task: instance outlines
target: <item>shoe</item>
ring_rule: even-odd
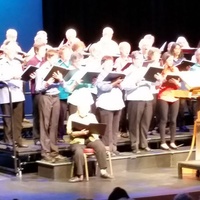
[[[67,161],[67,158],[59,154],[54,157],[52,156],[55,160],[56,161]]]
[[[122,138],[128,138],[129,136],[130,135],[126,132],[121,132],[120,135]]]
[[[107,172],[106,173],[99,175],[102,177],[100,178],[108,179],[112,179],[112,176]]]
[[[141,150],[143,150],[147,152],[153,151],[152,150],[152,149],[148,147],[146,147]]]
[[[63,139],[58,139],[58,143],[65,143],[65,140]]]
[[[131,151],[135,154],[137,154],[141,153],[141,151],[137,149],[135,149]]]
[[[170,143],[170,148],[173,149],[177,149],[178,148],[176,144],[174,143]]]
[[[68,180],[70,183],[82,182],[83,180],[83,178],[81,177],[76,176],[71,178]]]
[[[39,140],[35,140],[34,143],[36,145],[41,145],[41,142]]]
[[[16,147],[23,148],[28,148],[28,145],[22,144],[16,144]]]
[[[120,152],[116,150],[117,151],[113,151],[112,154],[116,155],[114,156],[119,156],[120,154]]]
[[[54,159],[51,155],[50,157],[50,154],[45,154],[47,155],[42,156],[42,160],[47,162],[54,163],[56,162],[55,157]]]
[[[27,123],[31,123],[31,121],[25,118],[24,117],[23,122]]]
[[[189,128],[185,126],[181,126],[179,129],[179,132],[190,132]]]
[[[169,146],[165,143],[164,143],[160,145],[160,148],[164,150],[169,150]]]

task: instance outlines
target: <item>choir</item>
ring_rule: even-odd
[[[13,29],[7,30],[5,40],[1,46],[0,65],[0,80],[8,83],[12,96],[12,112],[9,111],[9,102],[7,88],[0,87],[0,103],[3,114],[12,115],[14,122],[14,139],[18,147],[27,147],[22,142],[21,135],[23,115],[23,103],[25,99],[23,91],[23,81],[21,78],[22,72],[30,66],[36,66],[37,70],[29,74],[29,82],[33,105],[33,138],[36,145],[41,145],[43,159],[49,162],[54,162],[57,160],[64,160],[65,158],[59,154],[58,149],[57,142],[64,142],[64,135],[70,134],[70,141],[72,152],[80,152],[83,147],[77,144],[90,146],[98,151],[102,149],[104,153],[98,157],[102,169],[106,168],[104,147],[108,146],[113,156],[120,154],[117,150],[117,141],[119,130],[123,130],[127,131],[133,153],[140,153],[141,150],[147,151],[151,151],[147,139],[149,131],[155,130],[157,126],[161,139],[161,149],[165,150],[178,148],[175,142],[175,138],[178,113],[180,117],[180,130],[184,131],[188,131],[183,123],[185,105],[187,101],[177,98],[172,91],[182,88],[183,83],[180,79],[175,77],[179,75],[179,69],[175,66],[185,59],[182,48],[190,48],[186,39],[182,36],[177,38],[176,42],[169,42],[167,46],[166,52],[154,46],[155,37],[150,34],[145,35],[139,42],[137,50],[132,51],[129,42],[123,41],[118,44],[113,38],[114,30],[110,27],[105,27],[102,32],[102,37],[97,41],[87,47],[84,42],[77,37],[77,31],[69,28],[66,32],[65,37],[61,42],[58,47],[53,47],[48,44],[48,37],[46,32],[42,30],[35,34],[33,47],[26,53],[23,52],[17,42],[17,31]],[[82,108],[79,107],[84,104],[86,108],[90,107],[95,123],[106,123],[105,134],[93,137],[95,142],[88,141],[92,136],[85,137],[89,132],[85,130],[80,130],[78,135],[73,129],[71,122],[72,119],[87,123],[89,122],[83,120],[80,114]],[[5,143],[12,144],[11,127],[9,118],[3,117]],[[162,68],[162,72],[154,75],[155,81],[148,81],[144,74],[152,67]],[[198,48],[192,58],[196,64],[187,69],[193,71],[198,71],[200,50]],[[70,181],[78,181],[82,180],[82,164],[79,159],[80,155],[75,155],[78,167],[79,177]],[[54,71],[49,79],[44,79],[48,73],[55,66],[66,69],[67,76],[63,75],[60,70]],[[99,76],[93,76],[90,82],[82,77],[88,72],[98,72]],[[165,130],[169,123],[170,139],[169,147],[165,140]],[[106,178],[111,177],[106,173],[102,172]],[[86,112],[88,119],[90,115]],[[68,121],[67,126],[64,121]]]

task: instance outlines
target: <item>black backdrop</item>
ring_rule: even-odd
[[[98,40],[101,36],[103,27],[110,26],[114,29],[114,38],[117,42],[126,41],[130,42],[132,46],[132,49],[136,49],[139,41],[145,34],[150,33],[156,37],[155,46],[159,46],[166,41],[174,41],[180,35],[185,36],[192,47],[196,47],[200,39],[200,0],[43,0],[43,18],[44,30],[48,31],[49,41],[51,45],[57,46],[63,38],[67,28],[75,28],[78,33],[78,37],[86,43],[87,45]]]

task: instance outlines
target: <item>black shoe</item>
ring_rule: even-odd
[[[181,126],[179,129],[179,132],[190,132],[189,128],[185,126]]]

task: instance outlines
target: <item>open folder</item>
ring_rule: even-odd
[[[91,123],[88,125],[87,125],[80,123],[72,121],[72,130],[75,131],[80,131],[84,129],[87,130],[89,130],[89,134],[95,134],[104,135],[106,127],[106,124],[102,123]]]
[[[181,73],[180,71],[180,76],[182,80],[183,81],[184,81],[188,90],[192,91],[196,89],[200,89],[200,81],[199,76],[200,78],[200,72],[196,71],[182,71]]]
[[[166,76],[166,80],[169,81],[170,79],[174,79],[179,80],[180,79],[180,75],[173,74],[169,74]]]
[[[97,78],[100,73],[101,72],[88,72],[90,71],[86,72],[84,76],[82,78],[83,82],[86,83],[92,83],[95,78]]]
[[[23,72],[21,76],[21,80],[25,81],[29,81],[31,79],[30,75],[35,72],[38,68],[38,67],[30,65],[23,71]]]
[[[190,47],[188,48],[182,48],[182,52],[185,54],[194,54],[197,49],[197,48]]]
[[[155,74],[160,73],[163,71],[163,68],[155,67],[149,67],[144,76],[144,77],[146,81],[155,82],[156,81]]]
[[[107,76],[102,80],[105,81],[110,81],[111,82],[119,78],[124,79],[125,78],[125,74],[123,73],[113,72],[108,73]]]
[[[48,72],[45,77],[44,80],[46,81],[52,77],[54,72],[57,73],[59,71],[63,76],[64,78],[66,76],[69,71],[67,68],[59,66],[53,66]]]
[[[180,71],[188,71],[189,69],[188,68],[189,66],[193,66],[195,63],[189,60],[182,60],[179,64],[175,65],[179,70]]]

